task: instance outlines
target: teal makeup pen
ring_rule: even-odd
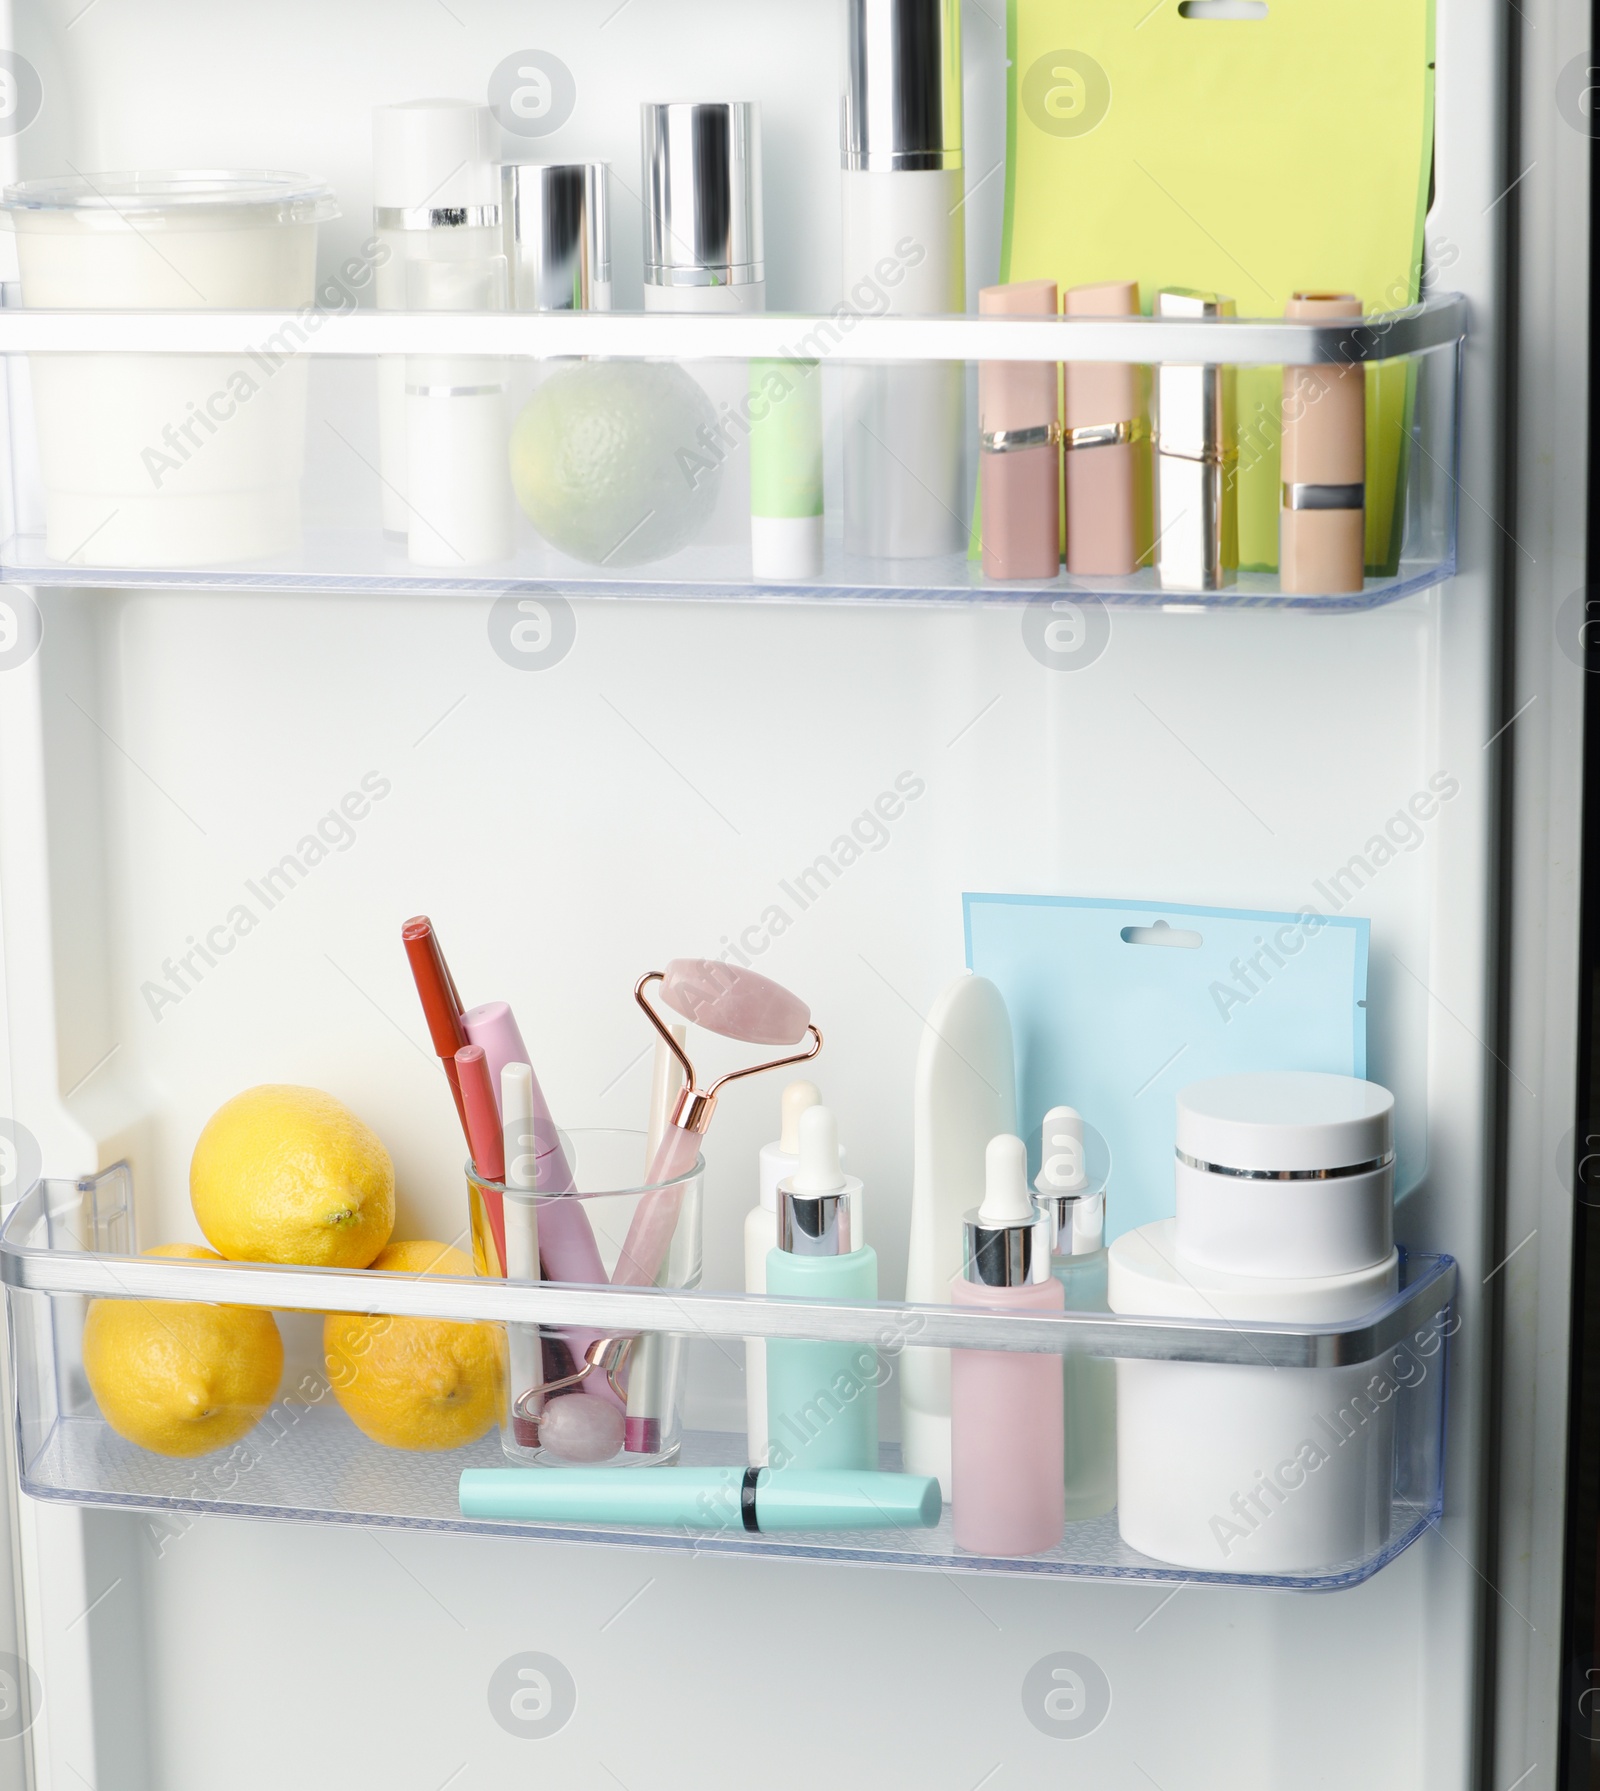
[[[937,1479],[875,1470],[782,1470],[726,1466],[705,1468],[649,1467],[620,1472],[613,1468],[467,1469],[460,1475],[459,1504],[463,1517],[553,1523],[644,1525],[747,1532],[933,1528],[939,1521],[943,1504]]]

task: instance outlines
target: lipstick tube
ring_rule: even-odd
[[[1162,364],[1156,374],[1156,571],[1162,589],[1215,592],[1234,583],[1238,567],[1236,401],[1236,377],[1233,367],[1212,363],[1200,365]],[[1234,316],[1234,300],[1219,294],[1167,287],[1156,294],[1154,316],[1192,319]]]
[[[1289,366],[1284,368],[1281,458],[1280,581],[1284,593],[1330,594],[1362,591],[1364,578],[1365,367],[1357,362],[1344,365]],[[1285,309],[1286,317],[1322,321],[1363,316],[1363,306],[1356,295],[1296,292]]]
[[[979,368],[982,564],[985,577],[1001,580],[1056,578],[1060,560],[1060,416],[1057,363],[983,362]],[[981,315],[1056,315],[1059,288],[1052,280],[1037,280],[983,288],[978,296]]]
[[[1140,370],[1129,363],[1066,363],[1063,372],[1063,440],[1067,571],[1074,576],[1128,576],[1137,569],[1140,553],[1138,519],[1139,464],[1149,434],[1140,393]],[[1139,289],[1135,281],[1109,281],[1072,287],[1063,296],[1063,312],[1069,316],[1134,316],[1140,314]]]

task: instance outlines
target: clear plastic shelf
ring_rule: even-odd
[[[1275,319],[913,318],[838,311],[828,316],[563,313],[0,311],[0,352],[6,371],[12,504],[0,578],[20,584],[173,587],[805,601],[1016,603],[1042,599],[1175,608],[1284,607],[1334,611],[1377,607],[1438,583],[1455,572],[1459,384],[1468,308],[1458,295],[1436,295],[1407,310],[1341,326]],[[978,487],[976,376],[983,360],[1227,366],[1238,370],[1240,569],[1235,583],[1208,593],[1163,588],[1150,568],[1113,578],[987,579],[972,546]],[[1276,570],[1282,366],[1358,364],[1368,368],[1368,574],[1360,591],[1321,595],[1284,592]],[[682,448],[656,487],[617,475],[618,516],[548,495],[538,528],[513,498],[508,470],[519,420],[550,383],[584,364],[656,369],[651,430]],[[956,475],[926,555],[887,558],[845,539],[846,432],[863,378],[882,378],[887,416],[905,377],[952,367]],[[756,577],[749,538],[750,367],[820,367],[824,525],[820,573]],[[393,450],[396,407],[442,395],[427,430],[445,446],[423,472],[429,492],[405,491]],[[719,488],[704,515],[688,502],[703,476]],[[498,516],[471,507],[499,479]],[[528,479],[555,477],[543,459]],[[636,536],[622,523],[651,514]],[[1136,448],[1147,481],[1150,447]]]
[[[1406,1256],[1398,1293],[1356,1323],[1288,1326],[1079,1314],[1020,1316],[895,1303],[834,1304],[689,1290],[635,1290],[136,1257],[130,1172],[122,1164],[90,1179],[42,1182],[14,1206],[0,1231],[0,1269],[11,1319],[15,1409],[23,1490],[37,1498],[159,1511],[514,1534],[568,1541],[981,1572],[1333,1589],[1365,1581],[1437,1522],[1442,1506],[1446,1374],[1456,1270],[1448,1255]],[[1068,1525],[1058,1548],[1030,1558],[979,1556],[956,1548],[947,1511],[937,1530],[785,1534],[476,1521],[459,1515],[456,1486],[462,1468],[507,1465],[494,1433],[464,1448],[432,1455],[385,1448],[360,1433],[317,1377],[286,1383],[255,1429],[227,1450],[188,1459],[153,1454],[117,1436],[100,1416],[84,1374],[82,1340],[87,1301],[94,1299],[203,1301],[303,1313],[352,1312],[558,1328],[587,1325],[609,1335],[637,1331],[694,1339],[795,1338],[870,1345],[887,1364],[882,1403],[894,1400],[893,1359],[903,1347],[971,1348],[1116,1358],[1122,1371],[1207,1376],[1206,1388],[1302,1384],[1332,1451],[1339,1433],[1383,1412],[1366,1476],[1379,1490],[1371,1545],[1355,1558],[1310,1569],[1263,1572],[1175,1565],[1141,1554],[1122,1541],[1115,1513]],[[745,1465],[745,1433],[687,1429],[678,1461],[686,1465]],[[880,1466],[898,1468],[898,1447],[883,1445]]]

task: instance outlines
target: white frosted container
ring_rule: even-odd
[[[1185,1262],[1247,1275],[1305,1277],[1343,1274],[1386,1261],[1393,1249],[1393,1095],[1375,1083],[1341,1075],[1298,1071],[1238,1073],[1190,1084],[1178,1092],[1176,1135],[1176,1247]]]
[[[1145,1555],[1183,1567],[1229,1573],[1303,1573],[1337,1566],[1380,1549],[1389,1536],[1394,1468],[1394,1405],[1401,1386],[1384,1359],[1330,1370],[1125,1360],[1116,1363],[1118,1522],[1122,1540]],[[1124,1234],[1109,1247],[1108,1302],[1113,1313],[1200,1320],[1270,1323],[1335,1323],[1357,1319],[1384,1303],[1398,1290],[1398,1256],[1347,1274],[1301,1278],[1233,1275],[1179,1260],[1175,1221],[1166,1219]]]
[[[305,359],[298,354],[315,322],[307,317],[268,334],[245,356],[59,354],[29,357],[46,511],[46,552],[53,561],[96,567],[193,566],[287,553],[297,544],[305,417]],[[297,174],[250,172],[100,174],[20,183],[4,190],[0,214],[17,235],[23,305],[29,308],[308,311],[314,299],[317,224],[338,214],[326,187]]]

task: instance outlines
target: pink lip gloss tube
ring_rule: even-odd
[[[1129,363],[1068,363],[1064,367],[1063,442],[1066,514],[1066,567],[1073,576],[1131,576],[1139,563],[1138,464],[1148,433],[1140,397],[1140,370]],[[1063,295],[1063,310],[1067,316],[1124,317],[1140,314],[1139,290],[1136,281],[1110,281],[1072,287]]]
[[[1034,1556],[1060,1544],[1065,1517],[1063,1367],[1060,1355],[959,1349],[951,1352],[951,1451],[953,1534],[958,1548],[998,1556]],[[987,1145],[984,1201],[965,1221],[965,1270],[951,1284],[952,1305],[1031,1313],[1064,1310],[1064,1289],[1051,1273],[1053,1224],[1028,1187],[1026,1149],[1020,1138],[1001,1134]]]
[[[1364,580],[1365,366],[1356,362],[1346,365],[1286,366],[1284,372],[1281,458],[1280,581],[1283,591],[1299,595],[1361,592]],[[1362,300],[1352,294],[1296,292],[1286,307],[1286,317],[1324,322],[1363,316]]]
[[[986,578],[1054,580],[1060,563],[1060,434],[1057,363],[983,362],[979,367],[982,563]],[[1058,289],[1053,281],[1039,280],[983,288],[978,296],[981,315],[1056,315]]]

